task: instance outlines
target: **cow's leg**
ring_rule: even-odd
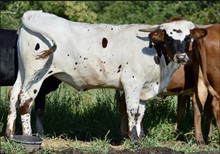
[[[45,79],[35,100],[35,105],[36,121],[36,127],[37,135],[40,135],[38,136],[43,137],[44,135],[44,129],[43,124],[44,118],[43,116],[45,108],[45,99],[47,94],[57,89],[58,88],[61,81],[54,77],[55,76],[50,76],[46,79]]]
[[[213,99],[213,97],[209,95],[209,96],[206,101],[204,109],[205,113],[205,115],[206,121],[205,119],[206,125],[205,124],[206,128],[206,131],[207,129],[205,136],[205,138],[210,139],[213,133],[212,126],[212,114],[213,116],[212,112],[213,114],[212,110],[211,103]]]
[[[206,100],[208,95],[208,91],[207,91],[206,87],[202,81],[199,81],[198,84],[199,86],[196,87],[195,92],[193,95],[193,100],[194,116],[194,120],[195,136],[198,143],[201,147],[205,145],[204,139],[203,137],[201,124],[202,118],[202,114]]]
[[[127,137],[128,135],[128,118],[126,110],[125,96],[124,93],[117,99],[119,104],[120,120],[120,125],[121,133],[122,137]],[[146,106],[146,101],[141,101],[140,99],[140,102],[138,110],[139,115],[140,115],[137,120],[137,125],[138,125],[140,126],[136,128],[138,129],[139,127],[140,129],[136,131],[139,132],[140,132],[140,137],[141,139],[145,135],[143,127],[143,118]]]
[[[31,108],[34,101],[36,97],[39,92],[41,85],[44,79],[41,79],[30,87],[31,88],[25,88],[30,86],[27,84],[29,80],[27,80],[24,84],[23,88],[20,92],[18,96],[18,97],[20,104],[19,109],[21,117],[22,129],[23,135],[30,135],[32,134],[31,121]]]
[[[212,104],[212,108],[216,122],[217,127],[219,136],[219,141],[220,139],[220,99],[215,97],[213,97]]]
[[[143,85],[139,84],[139,87],[138,84],[133,85],[129,84],[126,84],[130,86],[124,88],[126,104],[128,119],[128,133],[130,138],[134,141],[135,145],[139,145],[139,139],[141,132],[141,127],[140,123],[142,119],[143,118],[144,110],[143,106],[141,104],[140,111],[139,110],[140,97],[142,88]],[[135,83],[139,83],[140,82],[133,82]],[[136,123],[138,122],[139,124]],[[141,120],[139,120],[140,118]]]
[[[18,75],[15,83],[9,93],[9,106],[7,120],[6,132],[6,136],[11,140],[14,134],[15,130],[15,125],[17,114],[17,110],[19,105],[18,102],[18,95],[20,91],[21,85],[21,79],[20,74],[18,71]]]
[[[140,132],[139,138],[141,138],[145,136],[145,135],[143,127],[143,119],[146,108],[146,101],[140,100],[139,106],[138,109],[137,125],[137,132]]]
[[[187,97],[189,96],[181,95],[176,96],[178,97],[177,108],[177,122],[176,120],[175,130],[179,130],[180,128],[180,124],[184,116],[184,114],[186,110]]]
[[[43,117],[45,106],[45,101],[46,93],[42,93],[42,91],[41,89],[35,100],[35,105],[36,121],[36,127],[37,135],[41,137],[45,136],[44,135],[44,133],[43,120],[44,120]]]
[[[124,92],[122,95],[117,97],[116,95],[117,98],[116,98],[118,102],[119,107],[120,121],[120,128],[121,136],[123,137],[127,137],[128,135],[128,118],[127,114],[126,110],[127,112],[125,98]]]

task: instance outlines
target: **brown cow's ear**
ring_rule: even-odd
[[[207,35],[207,30],[205,29],[199,28],[195,28],[192,30],[190,30],[190,37],[194,39],[199,39]]]
[[[159,42],[163,42],[164,40],[165,35],[165,31],[163,30],[157,30],[155,31],[150,33],[149,36],[150,40],[155,43]]]

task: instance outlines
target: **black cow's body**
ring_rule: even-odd
[[[0,86],[12,86],[15,82],[17,76],[18,68],[17,47],[16,49],[18,36],[16,30],[10,30],[0,29]],[[37,116],[37,132],[41,135],[43,135],[43,128],[41,119],[44,108],[45,104],[45,100],[46,94],[50,93],[52,91],[56,90],[61,82],[61,81],[52,76],[45,80],[35,101],[35,108]]]
[[[12,86],[14,83],[16,79],[18,67],[16,44],[17,40],[17,35],[15,30],[8,30],[0,29],[0,86]]]

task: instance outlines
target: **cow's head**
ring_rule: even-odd
[[[164,50],[163,53],[166,54],[169,59],[170,60],[177,63],[184,64],[189,61],[189,58],[186,53],[187,52],[189,51],[190,42],[194,39],[198,39],[204,37],[207,33],[206,29],[202,28],[200,28],[192,22],[184,20],[176,20],[178,21],[173,21],[166,23],[162,24],[159,26],[153,32],[152,29],[150,35],[149,33],[149,38],[155,45],[159,45],[160,47],[159,48]],[[149,32],[149,30],[145,30],[141,29],[140,31],[145,32]]]

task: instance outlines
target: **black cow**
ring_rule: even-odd
[[[18,36],[16,30],[12,30],[0,29],[0,86],[12,86],[15,82],[17,76],[18,68],[17,47],[17,40]],[[36,123],[36,127],[37,133],[41,136],[43,136],[44,131],[43,126],[43,115],[45,104],[45,100],[46,94],[50,93],[52,91],[56,90],[61,82],[61,81],[52,76],[46,79],[42,85],[38,95],[35,100]]]

